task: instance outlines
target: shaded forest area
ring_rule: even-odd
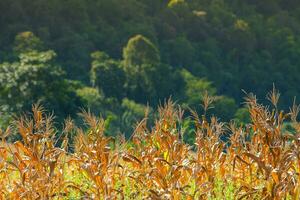
[[[185,108],[193,108],[202,111],[200,103],[206,93],[216,96],[211,113],[226,121],[235,117],[240,123],[248,120],[247,112],[241,103],[245,94],[241,91],[254,92],[262,102],[274,83],[283,95],[278,108],[287,109],[294,97],[300,95],[299,79],[300,69],[300,2],[295,0],[191,0],[187,1],[181,0],[164,1],[160,0],[51,0],[0,0],[0,93],[1,115],[0,126],[6,126],[14,115],[29,109],[33,103],[40,102],[48,111],[55,110],[58,122],[70,115],[74,118],[81,108],[90,108],[92,113],[101,114],[105,118],[106,129],[110,133],[124,132],[130,134],[131,126],[135,121],[144,117],[144,112],[153,113],[159,103],[171,97]]]

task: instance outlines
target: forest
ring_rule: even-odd
[[[80,109],[90,109],[92,113],[103,116],[114,133],[127,133],[131,128],[131,124],[144,116],[145,109],[156,110],[157,106],[163,103],[170,98],[185,108],[191,108],[203,112],[200,103],[205,91],[217,98],[209,112],[224,121],[235,119],[240,122],[246,122],[249,118],[243,106],[243,98],[246,92],[254,92],[260,101],[265,103],[265,95],[274,85],[283,94],[278,107],[286,110],[293,101],[294,96],[299,96],[298,79],[300,58],[300,3],[295,0],[234,0],[230,1],[218,0],[173,0],[169,1],[155,0],[68,0],[64,1],[56,0],[51,1],[41,0],[0,0],[0,93],[1,115],[0,126],[4,127],[16,115],[29,110],[34,102],[42,105],[49,111],[56,112],[58,125],[66,116],[76,117]]]

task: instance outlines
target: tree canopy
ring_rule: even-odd
[[[41,102],[50,110],[55,109],[63,116],[75,115],[79,107],[87,104],[92,110],[108,117],[110,124],[122,123],[121,117],[131,105],[156,107],[166,99],[171,97],[180,104],[201,110],[200,102],[203,90],[218,97],[211,112],[225,120],[235,115],[245,119],[242,103],[244,92],[253,92],[264,102],[266,92],[270,90],[274,83],[283,95],[278,107],[287,110],[293,98],[300,95],[299,81],[300,45],[300,2],[291,0],[271,0],[265,1],[235,0],[231,1],[217,0],[175,0],[169,1],[151,0],[99,0],[91,1],[75,0],[71,1],[19,0],[1,0],[0,5],[0,91],[1,109],[10,110],[13,114],[25,111],[32,103]],[[135,110],[133,119],[138,119],[142,116]]]

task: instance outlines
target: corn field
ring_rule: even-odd
[[[296,104],[292,105],[289,112],[278,111],[277,104],[280,95],[274,90],[267,95],[272,104],[272,107],[259,104],[255,96],[250,94],[244,99],[251,117],[251,123],[244,125],[238,125],[233,122],[229,123],[221,123],[214,117],[209,118],[205,115],[199,116],[195,111],[188,111],[194,122],[195,145],[189,145],[182,140],[185,133],[182,124],[186,115],[180,107],[169,101],[158,109],[159,115],[151,129],[148,125],[147,116],[137,124],[131,138],[127,140],[121,136],[113,138],[105,136],[105,120],[98,118],[86,111],[81,114],[88,128],[84,129],[76,126],[71,119],[65,120],[64,127],[60,134],[60,138],[56,138],[57,132],[53,125],[53,117],[46,115],[41,106],[33,106],[32,115],[22,116],[7,129],[1,131],[0,162],[0,199],[136,199],[172,200],[213,199],[300,199],[300,124],[297,120],[297,116],[300,109]],[[8,143],[6,138],[11,134],[12,130],[16,131],[22,139],[14,143]],[[204,95],[203,107],[206,112],[213,99]],[[284,122],[289,122],[295,130],[294,134],[283,129]],[[69,141],[71,135],[75,137],[74,142]],[[72,147],[73,151],[68,150]]]

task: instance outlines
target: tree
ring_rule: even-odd
[[[167,57],[168,63],[171,63],[172,66],[181,67],[187,67],[192,64],[193,59],[194,61],[195,54],[195,50],[191,43],[184,37],[179,37],[174,40],[169,40],[171,41],[166,42],[165,47],[166,45],[166,50],[162,53],[167,55],[164,57]]]
[[[132,132],[134,127],[131,125],[137,123],[145,117],[145,113],[148,111],[152,110],[146,106],[145,105],[136,103],[135,101],[124,98],[122,101],[121,107],[123,110],[123,112],[121,117],[119,126],[120,126],[122,131],[124,132],[126,137],[128,138]]]
[[[244,124],[249,123],[251,122],[251,118],[250,116],[249,109],[246,107],[241,107],[243,108],[239,108],[236,112],[234,116],[236,122],[240,124]]]
[[[128,96],[133,99],[140,103],[145,103],[148,101],[153,101],[157,100],[156,87],[155,89],[154,83],[160,75],[160,59],[159,52],[155,45],[146,38],[140,35],[137,35],[129,40],[127,46],[123,50],[123,66],[127,76],[126,87],[128,92]]]
[[[102,102],[104,101],[104,97],[97,89],[90,87],[83,87],[78,89],[77,89],[76,93],[83,102],[85,106],[87,109],[91,109],[95,114],[99,114],[102,108]]]
[[[93,59],[92,63],[91,74],[91,79],[93,86],[95,86],[102,90],[107,97],[115,97],[119,99],[120,101],[124,95],[124,90],[123,90],[125,82],[126,76],[125,78],[125,73],[121,67],[121,63],[117,61],[110,58],[107,54],[103,52],[98,51],[91,54],[92,59]]]
[[[184,80],[185,87],[184,87],[182,96],[183,96],[182,102],[183,100],[184,105],[192,107],[192,108],[199,107],[203,99],[203,94],[207,91],[210,96],[214,96],[216,93],[216,89],[212,86],[212,82],[207,81],[206,79],[202,79],[194,76],[188,71],[184,69],[182,71],[181,69],[181,74]]]
[[[217,97],[215,102],[213,104],[213,108],[211,111],[211,112],[223,121],[230,121],[235,115],[236,110],[237,112],[238,107],[236,104],[234,99],[224,96],[221,96]]]
[[[75,114],[77,107],[80,106],[80,102],[70,81],[64,78],[64,73],[58,66],[54,64],[53,60],[56,55],[54,51],[46,51],[42,52],[34,51],[19,54],[19,61],[11,63],[7,62],[0,64],[0,89],[1,105],[7,105],[11,111],[16,112],[27,110],[29,110],[32,105],[38,102],[42,103],[47,109],[56,111],[60,117],[65,117],[70,114]]]
[[[43,48],[43,42],[33,33],[29,31],[25,31],[27,32],[22,32],[16,35],[14,45],[14,51],[18,54],[35,50],[42,50]]]
[[[212,103],[211,108],[214,108],[208,111],[208,115],[215,115],[225,121],[229,121],[233,117],[238,107],[237,106],[234,99],[224,96],[218,96],[216,88],[213,87],[212,82],[206,81],[208,80],[199,78],[194,76],[188,71],[184,69],[180,72],[184,80],[185,85],[182,96],[185,96],[182,100],[184,106],[199,110],[201,104],[203,100],[203,95],[207,92],[208,96],[213,96],[214,101]]]
[[[160,57],[158,49],[157,49],[153,43],[143,36],[142,35],[138,35],[129,39],[127,45],[123,50],[124,66],[126,71],[130,73],[138,72],[142,65],[145,64],[155,65],[159,63],[160,63]]]

